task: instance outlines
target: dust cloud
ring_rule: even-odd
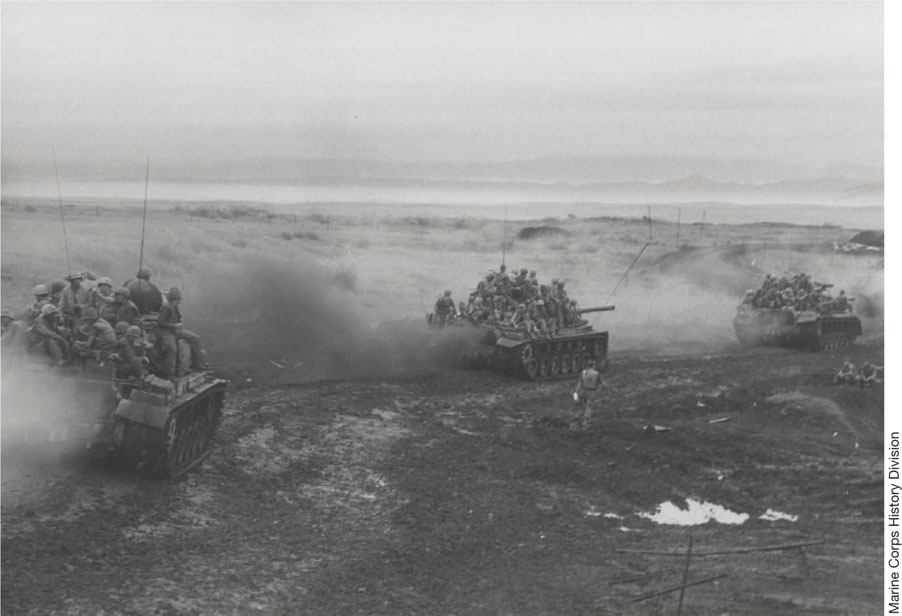
[[[199,334],[217,373],[238,382],[261,379],[289,382],[322,379],[366,378],[422,372],[434,365],[426,323],[417,320],[394,322],[371,329],[358,306],[359,295],[348,281],[354,279],[354,273],[347,271],[333,273],[310,259],[287,263],[259,255],[250,255],[216,271],[206,271],[207,276],[196,283],[197,293],[193,299],[186,296],[183,313],[187,327]],[[230,280],[241,281],[236,285],[229,284]]]
[[[75,424],[90,425],[92,417],[98,417],[111,411],[109,404],[114,395],[112,384],[98,383],[84,386],[75,379],[62,378],[52,373],[50,368],[11,357],[6,357],[0,370],[2,389],[0,396],[0,424],[2,428],[2,456],[4,481],[20,473],[41,469],[46,470],[65,466],[68,459],[84,449],[84,442],[76,432]]]

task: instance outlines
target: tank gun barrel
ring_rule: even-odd
[[[580,315],[581,314],[596,312],[612,311],[616,309],[614,305],[604,305],[606,306],[601,306],[586,308],[582,308],[578,311]]]

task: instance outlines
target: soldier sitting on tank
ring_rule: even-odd
[[[79,320],[78,330],[86,336],[85,340],[76,341],[73,346],[73,351],[83,358],[93,355],[98,362],[106,356],[115,352],[117,345],[117,341],[114,328],[109,322],[104,319],[100,318],[96,310],[90,307],[85,307]]]
[[[521,303],[517,307],[517,308],[510,318],[510,323],[511,327],[526,334],[527,336],[532,337],[534,330],[534,325],[532,321],[529,317],[526,310],[526,305]]]
[[[486,306],[482,297],[476,297],[468,310],[468,317],[475,321],[480,322],[488,318],[490,311]]]
[[[146,355],[147,351],[152,349],[153,345],[145,341],[141,329],[137,326],[126,326],[126,333],[117,345],[117,354],[116,379],[143,379],[150,361]]]
[[[59,307],[63,293],[67,287],[66,282],[59,280],[54,280],[48,284],[50,295],[50,303],[55,306]]]
[[[50,303],[50,294],[46,285],[40,284],[35,286],[32,292],[35,299],[34,303],[30,305],[18,316],[18,320],[20,320],[30,327],[40,316],[41,307]]]
[[[133,301],[141,314],[157,313],[161,308],[163,303],[162,293],[154,284],[150,282],[151,273],[148,267],[140,267],[135,279],[129,280],[122,286],[129,290],[130,294],[129,298]]]
[[[178,351],[178,340],[186,340],[191,348],[192,370],[206,370],[198,336],[192,332],[183,328],[179,306],[182,298],[181,290],[173,287],[167,294],[167,301],[160,309],[157,321],[157,332],[164,357],[163,371],[167,379],[177,375],[176,370]]]
[[[588,321],[582,318],[578,304],[576,301],[571,299],[569,303],[569,311],[571,319],[570,324],[571,327],[581,327],[586,325]]]
[[[844,290],[840,290],[839,295],[834,299],[833,303],[833,307],[834,311],[842,313],[850,310],[849,301],[846,295]]]
[[[796,311],[802,311],[807,308],[808,300],[808,296],[807,292],[803,288],[799,288],[795,295],[793,306]]]
[[[60,326],[58,308],[52,304],[48,303],[41,308],[40,315],[28,332],[28,348],[30,352],[45,354],[51,358],[59,365],[65,363],[69,348],[69,342],[63,335],[63,331]]]
[[[828,289],[825,288],[821,293],[817,306],[818,311],[827,314],[831,314],[834,309],[834,299]]]
[[[136,324],[139,320],[139,311],[135,303],[130,300],[130,291],[125,287],[119,287],[114,293],[114,301],[112,305],[115,310],[113,323],[123,321],[129,324]]]
[[[545,308],[544,300],[539,299],[533,299],[530,303],[527,309],[528,316],[533,323],[535,331],[547,338],[553,337],[548,325],[548,317]]]
[[[781,306],[785,308],[793,308],[795,303],[795,295],[790,287],[786,287],[780,294]]]

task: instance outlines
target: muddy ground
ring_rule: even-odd
[[[822,544],[798,550],[701,557],[691,561],[689,581],[721,574],[729,576],[687,590],[682,614],[873,614],[881,603],[883,390],[831,385],[832,376],[844,357],[882,363],[883,343],[871,340],[845,350],[817,354],[774,348],[746,350],[728,344],[722,352],[679,357],[614,354],[595,416],[585,429],[576,429],[570,398],[573,382],[527,383],[488,373],[441,369],[401,378],[320,381],[293,385],[233,387],[227,398],[226,415],[207,459],[187,476],[170,482],[141,477],[73,456],[3,464],[2,609],[7,614],[676,614],[677,593],[634,603],[634,598],[680,583],[683,558],[621,553],[617,549],[684,550],[691,536],[696,552],[823,540]],[[743,524],[666,525],[641,516],[668,500],[685,509],[687,497],[749,515]],[[761,520],[769,509],[796,519]]]

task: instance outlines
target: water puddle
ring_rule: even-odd
[[[778,521],[783,520],[787,521],[794,522],[798,520],[798,516],[785,513],[769,509],[758,518],[765,521]]]
[[[656,513],[638,513],[639,517],[649,519],[659,524],[687,526],[701,525],[713,520],[718,523],[736,525],[741,524],[749,519],[749,515],[745,513],[736,513],[715,504],[697,501],[693,499],[686,499],[687,509],[682,509],[668,501],[659,505]]]

